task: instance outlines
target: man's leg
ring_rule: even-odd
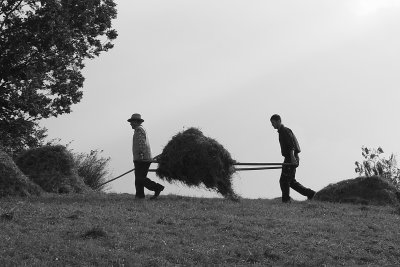
[[[299,193],[304,196],[307,196],[308,199],[310,199],[314,196],[315,192],[316,191],[310,190],[312,189],[307,188],[302,185],[295,179],[296,169],[294,169],[293,174],[293,178],[290,182],[290,186],[291,188]]]
[[[143,161],[144,162],[138,161],[136,161],[135,166],[140,166],[139,167],[139,173],[137,177],[136,176],[136,181],[138,181],[138,185],[136,188],[139,199],[142,195],[144,198],[144,188],[155,192],[154,196],[152,197],[153,199],[157,197],[164,188],[165,187],[160,184],[155,182],[148,178],[147,177],[148,171],[151,164],[151,162]],[[136,167],[135,168],[135,176],[136,174]]]
[[[136,194],[136,198],[145,198],[144,190],[146,175],[147,177],[148,170],[150,166],[150,162],[134,161],[135,171],[135,182]]]
[[[307,196],[308,199],[312,199],[315,193],[316,192],[309,188],[307,188],[305,187],[295,180],[293,180],[290,184],[290,186],[291,188],[299,193],[304,196]]]
[[[158,191],[164,189],[164,186],[160,185],[162,184],[157,183],[146,177],[144,180],[144,187],[149,190],[152,191]]]
[[[151,180],[148,178],[146,178],[145,181],[145,187],[149,190],[154,191],[154,195],[149,199],[153,199],[157,198],[164,189],[164,186]]]
[[[285,166],[283,166],[281,176],[279,182],[280,182],[280,186],[282,193],[282,202],[287,203],[285,202],[290,202],[290,194],[289,196],[290,190],[290,183],[293,177],[292,172],[293,172],[291,167]]]

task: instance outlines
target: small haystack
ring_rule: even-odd
[[[26,151],[17,158],[16,163],[23,173],[47,192],[58,193],[76,193],[87,192],[89,189],[84,183],[82,178],[78,176],[72,155],[64,146],[60,145],[54,146],[46,146]]]
[[[338,183],[329,185],[317,193],[315,197],[316,200],[346,203],[366,204],[379,205],[395,205],[400,203],[400,192],[389,182],[385,179],[377,176],[371,177],[360,177],[353,179],[345,180]]]
[[[11,158],[4,151],[0,149],[0,197],[11,196],[24,196],[39,195],[43,192],[39,186],[31,181],[24,175]]]
[[[237,195],[233,191],[231,182],[232,176],[235,171],[234,165],[234,161],[231,157],[230,153],[220,144],[214,139],[204,136],[202,132],[196,128],[191,128],[179,133],[172,138],[164,148],[158,160],[159,165],[156,173],[160,178],[169,181],[167,182],[179,181],[189,186],[200,186],[202,183],[206,188],[214,190],[226,197],[232,199],[238,199]]]

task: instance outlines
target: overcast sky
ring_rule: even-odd
[[[87,63],[83,73],[86,79],[83,90],[84,96],[81,102],[73,107],[73,113],[42,122],[49,129],[49,138],[60,138],[64,144],[72,141],[71,147],[78,152],[88,152],[92,149],[104,150],[103,155],[111,158],[110,166],[111,178],[132,169],[131,140],[133,132],[127,120],[132,113],[141,113],[149,136],[154,156],[159,154],[172,136],[187,127],[199,127],[204,134],[219,141],[238,162],[282,162],[277,133],[270,125],[269,118],[274,113],[280,114],[285,125],[294,131],[302,147],[301,164],[297,172],[297,180],[306,186],[319,190],[331,183],[356,177],[354,162],[361,159],[361,146],[382,147],[385,152],[399,154],[400,148],[399,100],[400,96],[400,0],[270,1],[265,0],[239,1],[192,1],[150,0],[136,1],[116,0],[118,12],[114,25],[119,34],[114,49]],[[237,193],[247,198],[272,198],[281,196],[279,185],[280,170],[240,172],[234,178],[234,187]],[[166,186],[165,194],[213,197],[218,195],[199,188],[189,189],[183,185],[160,182]],[[110,192],[134,193],[134,175],[130,174],[110,183]],[[291,196],[296,199],[305,199],[292,191]],[[149,178],[159,181],[153,172]]]

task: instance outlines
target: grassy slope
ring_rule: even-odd
[[[54,196],[26,199],[0,199],[0,228],[0,266],[15,265],[34,265],[38,266],[59,265],[153,266],[166,265],[204,265],[219,264],[228,266],[253,264],[266,265],[350,265],[400,265],[400,208],[312,202],[296,202],[289,205],[281,203],[277,200],[243,200],[238,203],[220,199],[205,199],[170,196],[163,196],[156,201],[144,200],[135,200],[132,195],[122,194],[94,194],[95,195]],[[12,217],[4,215],[10,208],[15,208]]]

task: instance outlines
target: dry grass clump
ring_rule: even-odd
[[[214,139],[204,136],[202,132],[196,128],[190,128],[175,135],[164,148],[158,160],[159,165],[156,173],[159,177],[168,181],[168,182],[179,181],[189,186],[199,186],[203,183],[206,188],[214,190],[226,197],[232,199],[237,199],[237,195],[233,191],[231,182],[232,176],[235,171],[234,165],[234,161],[231,157],[230,153],[220,144]]]
[[[36,184],[31,181],[24,175],[11,158],[4,151],[0,149],[0,197],[11,196],[22,196],[41,195],[42,191],[40,187]]]
[[[63,145],[57,145],[53,146],[46,146],[34,149],[27,150],[17,158],[16,163],[23,173],[47,192],[58,193],[79,193],[88,191],[89,189],[84,183],[81,177],[78,176],[73,157],[69,151]]]
[[[360,177],[353,179],[345,180],[335,184],[331,184],[324,188],[316,194],[315,199],[317,200],[333,202],[381,205],[396,205],[400,203],[400,192],[390,183],[386,180],[378,176],[374,176],[370,177]]]

